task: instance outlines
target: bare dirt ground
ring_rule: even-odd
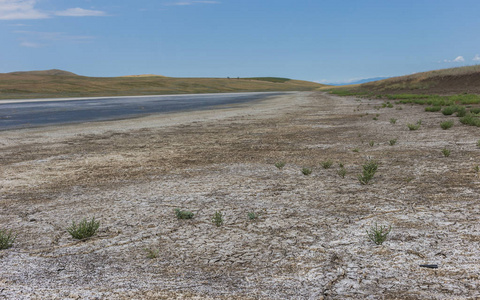
[[[0,132],[0,227],[14,229],[18,236],[13,248],[0,251],[0,299],[380,299],[480,299],[480,178],[474,167],[480,163],[480,149],[475,145],[480,136],[478,128],[461,125],[455,117],[446,117],[439,113],[425,113],[422,106],[397,105],[393,108],[376,108],[382,101],[347,98],[307,92],[265,100],[258,103],[219,110],[162,115],[133,120]],[[98,235],[85,241],[76,241],[65,231],[72,221],[95,216],[101,223]],[[375,223],[393,226],[386,242],[379,246],[368,240],[366,232]],[[379,168],[370,185],[361,185],[357,177],[361,172],[361,165],[369,158],[379,161]],[[193,220],[176,220],[174,208],[189,209],[196,214]],[[224,214],[224,226],[216,227],[211,220],[216,210]],[[438,124],[447,119],[455,120],[454,128],[442,130]],[[406,125],[422,119],[420,130],[409,131]],[[145,249],[159,250],[158,258],[148,259]],[[337,174],[340,161],[348,171],[344,179]],[[321,168],[321,163],[328,160],[336,162],[330,169]],[[304,166],[313,169],[311,176],[304,176],[300,171]],[[258,220],[250,221],[246,214],[253,211],[259,215]],[[273,166],[278,160],[287,163],[282,171]],[[419,264],[438,264],[438,269],[421,268]],[[450,157],[443,157],[441,150],[446,147],[452,151]],[[397,139],[397,144],[389,146],[390,139]],[[392,118],[398,119],[395,125],[388,122]]]

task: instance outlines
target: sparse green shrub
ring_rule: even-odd
[[[181,210],[177,208],[177,209],[174,210],[176,215],[177,219],[192,219],[194,217],[194,213],[191,212],[186,210]]]
[[[312,170],[308,168],[302,168],[301,172],[302,172],[303,175],[307,176],[311,174],[312,172]]]
[[[145,248],[144,251],[146,252],[147,258],[152,259],[153,259],[157,258],[159,254],[159,250],[157,249]]]
[[[340,168],[343,168],[344,166],[345,165],[341,162],[338,163],[338,164]]]
[[[396,110],[402,110],[404,109],[400,106],[398,106],[397,105]]]
[[[480,169],[479,165],[477,165],[474,167],[474,171],[477,173],[479,173]]]
[[[275,162],[275,167],[277,167],[279,169],[283,169],[284,165],[285,167],[285,162],[281,161],[276,163]]]
[[[441,110],[443,108],[440,106],[434,106],[430,107],[426,107],[425,110],[427,112],[437,112]]]
[[[358,178],[361,184],[365,185],[368,184],[371,179],[373,179],[373,177],[377,170],[378,166],[378,162],[374,160],[369,160],[371,161],[368,161],[362,166],[363,170],[362,175],[359,175]]]
[[[351,151],[355,152],[359,152],[359,149],[357,148],[355,148]]]
[[[370,141],[369,144],[370,147],[373,147],[374,145],[374,141]]]
[[[389,141],[389,145],[392,146],[394,146],[396,144],[397,140],[398,139],[392,139]]]
[[[368,229],[367,232],[368,238],[372,241],[377,245],[382,245],[383,243],[386,239],[388,235],[391,231],[391,225],[387,227],[388,226],[379,226],[376,224],[370,228],[370,232]]]
[[[13,244],[16,238],[16,234],[14,234],[12,230],[8,231],[3,229],[0,229],[0,250],[7,249],[13,246]]]
[[[459,117],[464,117],[466,114],[466,108],[462,106],[460,108],[459,106],[456,112],[456,116]]]
[[[473,114],[469,113],[459,119],[459,120],[462,124],[474,126],[480,127],[480,118]]]
[[[248,212],[247,215],[250,220],[254,220],[258,218],[258,215],[254,212]]]
[[[441,128],[444,130],[446,130],[452,127],[454,123],[453,121],[449,120],[450,121],[445,121],[440,124]]]
[[[388,101],[386,107],[389,108],[393,108],[393,104],[389,102]]]
[[[343,178],[345,178],[346,173],[346,169],[343,167],[341,167],[338,171],[338,175]]]
[[[410,130],[418,130],[420,128],[420,124],[414,124],[408,123],[407,126],[409,129]]]
[[[443,115],[451,115],[456,112],[457,112],[458,108],[457,106],[453,105],[445,107],[442,111]]]
[[[334,163],[330,160],[326,161],[325,161],[321,163],[321,164],[324,169],[329,169],[333,164]]]
[[[222,212],[220,211],[216,211],[212,219],[212,222],[218,227],[220,227],[223,223],[224,222]]]
[[[375,120],[379,120],[378,119],[377,117],[375,117],[371,119]]]
[[[418,120],[416,124],[418,125],[422,125],[422,120],[420,120],[422,119]]]
[[[393,118],[391,118],[390,121],[391,124],[396,124],[397,119]]]
[[[469,111],[470,113],[475,114],[480,114],[480,107],[475,107],[477,108],[471,108]]]
[[[480,148],[480,140],[478,140],[477,143],[477,147]]]
[[[442,153],[445,157],[449,157],[451,152],[451,151],[446,148],[444,148],[443,150],[442,148]]]
[[[96,234],[96,232],[100,226],[100,222],[96,221],[94,217],[89,221],[85,218],[81,220],[78,224],[73,221],[71,226],[67,228],[68,233],[74,238],[77,239],[85,239],[91,237]]]

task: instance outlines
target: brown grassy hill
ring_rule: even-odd
[[[435,94],[448,94],[469,93],[480,94],[480,64],[474,66],[460,67],[456,68],[444,69],[391,78],[383,80],[356,85],[339,87],[334,89],[362,92],[388,94],[408,93]]]
[[[197,93],[242,92],[265,91],[306,91],[315,90],[324,86],[313,82],[270,77],[229,79],[225,78],[176,78],[159,76],[119,77],[93,77],[79,76],[69,72],[58,70],[50,70],[46,71],[18,72],[0,74],[0,99],[46,98],[69,97],[108,96],[133,95],[166,94]]]

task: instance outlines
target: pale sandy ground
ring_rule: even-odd
[[[456,117],[446,117],[439,113],[425,113],[422,106],[398,105],[393,108],[375,108],[383,101],[329,96],[322,93],[298,93],[231,108],[193,113],[178,113],[131,120],[0,132],[0,228],[12,229],[19,234],[13,248],[0,251],[0,299],[377,299],[478,299],[480,295],[480,178],[474,167],[480,163],[480,149],[475,145],[480,136],[479,128],[461,125]],[[94,216],[102,223],[97,236],[85,241],[74,241],[65,230],[72,221]],[[393,229],[386,242],[379,247],[367,239],[366,232],[374,223],[391,225]],[[371,184],[362,186],[357,179],[363,163],[371,157],[381,164]],[[176,220],[174,208],[188,209],[195,213],[194,220]],[[215,211],[223,211],[225,224],[218,228],[210,221]],[[442,130],[438,124],[447,119],[455,120],[454,128]],[[422,125],[418,131],[409,131],[406,125],[420,120]],[[345,179],[337,174],[339,161],[348,169]],[[159,250],[158,258],[149,259],[144,249]],[[323,169],[320,163],[329,159],[335,162],[331,169]],[[246,214],[253,211],[260,215],[258,220],[250,221]],[[425,263],[438,265],[439,269],[426,269],[418,266]],[[313,168],[310,176],[301,175],[301,167]],[[283,171],[273,165],[280,160],[287,162]],[[443,157],[441,150],[445,147],[451,150],[451,157]],[[395,138],[398,144],[390,146],[388,141]],[[399,119],[391,125],[390,118]]]

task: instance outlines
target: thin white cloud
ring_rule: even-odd
[[[185,1],[180,1],[167,4],[168,5],[181,6],[185,6],[197,4],[219,4],[222,2],[216,1],[191,1],[187,0]]]
[[[476,54],[474,58],[471,60],[476,61],[480,61],[480,55],[478,54]]]
[[[33,19],[39,19],[48,18],[49,15],[36,9],[35,8],[36,0],[0,0],[0,20],[10,20]]]
[[[452,63],[452,62],[456,63],[465,62],[465,60],[463,56],[458,56],[453,60],[445,60],[442,62],[448,63]]]
[[[37,43],[26,41],[24,41],[20,43],[20,46],[24,47],[33,48],[38,48],[42,46],[42,45]]]
[[[26,31],[16,31],[14,32],[20,35],[20,46],[25,47],[33,48],[37,48],[47,46],[51,44],[60,42],[77,43],[86,43],[90,42],[95,38],[92,36],[70,35],[62,32],[48,32]]]
[[[102,11],[95,10],[91,10],[80,8],[72,8],[62,11],[58,11],[54,13],[55,15],[60,16],[77,17],[98,16],[106,16],[106,13]]]
[[[37,0],[0,0],[0,20],[19,20],[38,19],[42,19],[49,18],[53,16],[79,17],[96,16],[108,16],[105,12],[97,10],[92,10],[80,8],[71,8],[61,11],[49,12],[40,10],[36,8]]]

